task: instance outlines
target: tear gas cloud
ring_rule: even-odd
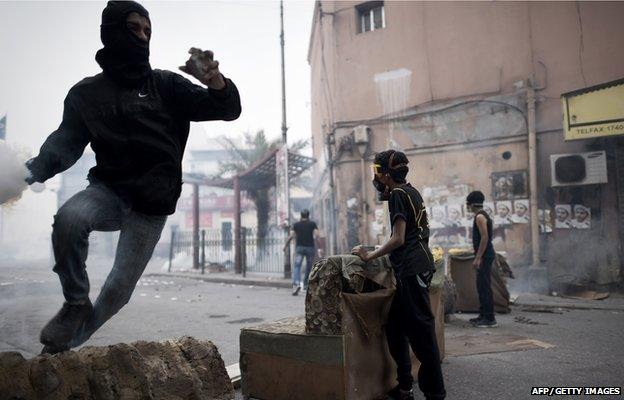
[[[0,139],[0,205],[16,201],[21,197],[22,193],[28,186],[25,180],[29,175],[29,171],[25,166],[25,162],[29,157],[27,152],[15,149],[10,146],[4,141]]]

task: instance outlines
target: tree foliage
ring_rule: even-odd
[[[242,134],[242,141],[238,142],[228,137],[221,137],[219,141],[231,157],[229,160],[220,163],[219,168],[218,177],[229,177],[245,171],[264,158],[268,153],[277,149],[281,144],[281,139],[269,140],[266,136],[264,130],[259,130],[254,133],[246,132]],[[256,207],[256,212],[258,228],[258,245],[262,247],[268,230],[269,222],[269,215],[271,206],[270,199],[269,188],[261,188],[263,189],[250,190],[246,191],[248,198],[253,201]],[[289,150],[295,152],[299,152],[309,145],[307,140],[299,140],[289,146]]]

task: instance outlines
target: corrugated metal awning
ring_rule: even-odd
[[[241,190],[253,190],[265,187],[273,187],[276,183],[276,154],[278,149],[271,151],[262,159],[245,171],[238,174],[239,184]],[[234,177],[223,179],[214,179],[202,174],[197,174],[185,173],[183,179],[185,183],[198,184],[200,185],[233,189],[234,185]],[[315,159],[292,152],[288,152],[289,164],[289,175],[290,179],[296,178],[313,165],[315,161]]]

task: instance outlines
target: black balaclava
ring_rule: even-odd
[[[135,12],[149,19],[148,11],[141,5],[133,1],[109,1],[102,13],[101,34],[101,40],[105,47],[96,52],[96,60],[105,73],[121,86],[132,88],[141,88],[151,73],[151,67],[149,63],[149,43],[143,42],[127,27],[126,18],[130,13]]]
[[[405,177],[409,169],[407,165],[409,162],[405,154],[402,152],[390,150],[389,150],[376,154],[374,162],[379,165],[381,170],[380,172],[389,174],[394,181],[398,183],[405,183]],[[387,201],[390,197],[390,188],[377,179],[376,175],[373,179],[373,184],[378,193],[378,201]]]

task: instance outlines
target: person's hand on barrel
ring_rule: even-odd
[[[205,51],[193,47],[187,52],[191,55],[184,65],[179,67],[181,71],[191,75],[207,86],[211,89],[219,90],[224,88],[226,85],[225,80],[219,69],[219,62],[215,60],[213,52],[209,50]]]
[[[369,261],[369,253],[362,245],[358,245],[353,248],[351,252],[352,255],[356,255],[358,256],[365,262]]]

